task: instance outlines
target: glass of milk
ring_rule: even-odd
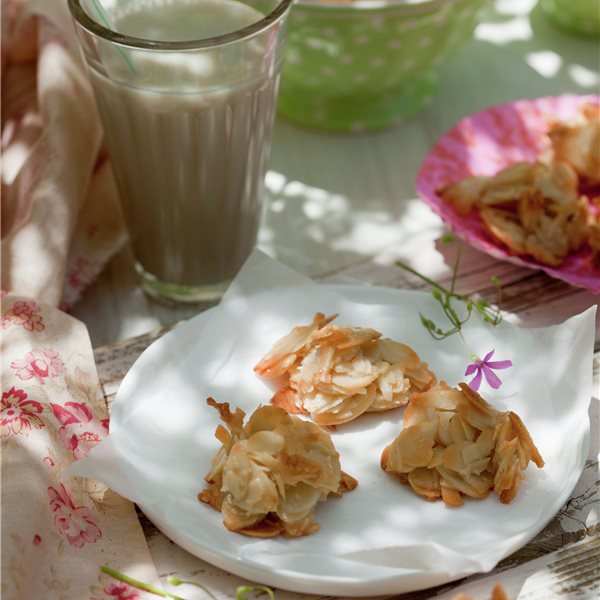
[[[70,9],[93,85],[139,274],[145,290],[155,297],[192,302],[219,298],[254,247],[258,230],[285,35],[286,18],[293,0],[69,0]]]

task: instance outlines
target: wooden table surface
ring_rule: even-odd
[[[534,0],[495,0],[483,16],[473,41],[441,68],[439,90],[431,106],[411,121],[386,131],[351,135],[340,135],[302,129],[281,120],[276,122],[270,167],[267,179],[268,197],[258,246],[270,255],[318,281],[359,283],[400,288],[422,288],[421,282],[393,264],[400,259],[437,281],[449,281],[452,260],[437,240],[446,230],[444,224],[415,196],[414,183],[419,164],[436,140],[463,116],[490,106],[515,99],[574,93],[599,93],[599,40],[574,36],[557,30],[546,19]],[[501,582],[511,598],[527,599],[570,598],[597,598],[600,590],[598,456],[600,328],[597,319],[594,367],[594,396],[591,401],[592,442],[586,468],[572,496],[550,524],[529,544],[504,561],[492,572],[437,589],[400,596],[408,599],[451,598],[460,590],[475,598],[487,599],[494,583]],[[194,315],[207,306],[167,307],[150,302],[137,286],[129,248],[123,248],[71,312],[87,325],[96,353],[97,365],[109,403],[127,369],[152,340],[176,323]],[[512,266],[465,247],[458,283],[459,292],[478,292],[493,302],[489,283],[491,274],[499,277],[504,285],[502,306],[505,318],[526,328],[557,323],[598,303],[599,297],[533,270]],[[162,577],[171,574],[200,581],[218,598],[232,598],[236,586],[244,582],[192,556],[171,543],[141,516],[156,565]],[[297,600],[308,596],[278,591],[277,600]],[[179,594],[191,598],[195,596],[179,587]]]

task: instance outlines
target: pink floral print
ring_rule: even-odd
[[[44,424],[42,420],[38,415],[43,412],[43,407],[39,402],[29,399],[25,391],[21,389],[17,389],[13,386],[6,392],[2,393],[0,405],[0,437],[3,438],[12,435],[22,435],[27,436],[32,429],[37,429],[42,428]]]
[[[22,327],[26,330],[31,332],[36,331],[43,331],[45,327],[42,316],[39,313],[41,309],[34,301],[16,301],[12,307],[4,314],[0,323],[0,329],[9,327],[12,324],[16,326]]]
[[[99,528],[91,510],[84,506],[76,507],[71,497],[63,484],[59,484],[58,489],[53,487],[48,487],[48,493],[50,500],[49,506],[54,515],[54,524],[59,534],[72,546],[78,548],[84,547],[86,543],[89,544],[95,543],[102,535],[100,528]]]
[[[103,422],[95,419],[89,407],[85,403],[70,402],[66,402],[64,406],[52,403],[50,405],[54,415],[62,425],[58,431],[60,439],[66,448],[71,451],[77,460],[87,455],[90,449],[104,437],[108,432]]]
[[[67,278],[69,285],[76,290],[82,290],[88,282],[92,280],[101,266],[100,261],[94,260],[81,256],[80,256],[75,260],[71,271],[68,273]]]
[[[139,592],[134,588],[127,584],[124,583],[108,584],[103,590],[104,594],[105,594],[112,600],[136,600],[140,598]]]
[[[12,361],[10,366],[17,371],[16,376],[23,380],[28,380],[33,378],[42,385],[46,384],[44,379],[56,377],[64,371],[65,367],[57,352],[51,349],[34,349],[26,354],[24,359],[16,360]]]

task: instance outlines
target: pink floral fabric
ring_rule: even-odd
[[[32,429],[38,429],[44,426],[44,423],[38,415],[44,411],[41,403],[29,399],[25,392],[12,386],[9,391],[2,393],[0,417],[0,437],[4,438],[13,435],[28,435]]]
[[[2,338],[2,391],[0,410],[2,537],[2,572],[0,587],[1,600],[146,600],[150,595],[117,582],[99,570],[103,564],[145,581],[157,582],[157,576],[133,505],[97,482],[63,475],[70,463],[86,455],[107,433],[108,415],[99,384],[86,327],[53,307],[69,308],[127,238],[112,173],[103,145],[102,132],[91,88],[80,55],[66,0],[2,0],[1,62],[2,98],[1,165],[1,249],[0,334]]]
[[[64,364],[56,352],[51,349],[35,349],[26,353],[25,358],[12,361],[9,365],[16,370],[15,375],[22,380],[35,379],[39,384],[44,385],[46,378],[51,378],[56,377],[62,373],[64,369]]]
[[[0,404],[0,435],[2,462],[1,502],[3,514],[2,539],[2,573],[0,588],[2,600],[46,599],[69,600],[147,600],[153,596],[116,581],[100,571],[102,564],[147,582],[157,582],[157,577],[144,536],[132,504],[97,482],[63,475],[73,461],[86,455],[108,432],[108,415],[95,369],[93,354],[85,326],[63,312],[39,302],[9,295],[1,298],[2,368],[2,394]]]
[[[85,403],[67,402],[63,405],[50,403],[50,406],[55,417],[61,425],[58,433],[63,446],[73,453],[73,457],[77,460],[87,455],[90,449],[108,433],[107,421],[94,419],[92,412]]]
[[[84,288],[97,276],[107,261],[122,245],[126,237],[113,176],[102,143],[102,132],[91,87],[81,60],[66,0],[2,0],[2,125],[1,140],[2,160],[0,168],[2,200],[1,289],[66,308],[76,301]],[[20,326],[26,329],[40,327],[39,315],[29,309],[25,300],[0,327]]]
[[[111,584],[104,587],[102,591],[103,595],[100,597],[95,597],[89,599],[91,600],[137,600],[140,598],[139,591],[124,583],[119,583],[117,584]]]
[[[60,484],[57,489],[53,487],[48,487],[48,494],[50,498],[50,508],[54,515],[54,525],[59,534],[71,545],[77,548],[82,548],[86,543],[91,544],[96,542],[103,534],[98,526],[97,520],[91,510],[84,506],[76,507],[69,493],[65,488],[63,484]]]
[[[28,331],[42,331],[45,327],[41,315],[39,314],[40,310],[39,306],[33,301],[21,301],[15,303],[12,309],[5,314],[0,322],[0,329],[4,329],[12,326],[21,327]]]

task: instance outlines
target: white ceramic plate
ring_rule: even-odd
[[[589,424],[587,409],[591,394],[591,363],[594,313],[590,310],[557,327],[530,332],[502,322],[496,329],[472,319],[464,331],[464,342],[457,335],[441,342],[433,340],[419,322],[418,312],[440,317],[430,294],[371,287],[308,284],[298,287],[271,289],[231,299],[185,323],[153,344],[137,361],[122,383],[112,412],[110,436],[74,467],[74,473],[95,477],[138,504],[144,512],[171,540],[206,561],[249,580],[299,592],[352,596],[400,593],[429,587],[493,568],[497,562],[528,542],[551,520],[577,483],[587,455]],[[403,410],[366,415],[332,433],[344,470],[360,481],[355,491],[319,504],[315,513],[322,530],[305,538],[258,540],[229,532],[222,526],[221,514],[196,500],[212,458],[220,445],[213,435],[218,422],[217,412],[204,403],[209,395],[250,412],[270,399],[273,390],[251,370],[261,356],[294,325],[309,321],[316,310],[341,313],[336,322],[374,327],[388,337],[411,344],[438,375],[452,385],[461,380],[471,352],[481,355],[495,347],[495,359],[512,359],[514,367],[499,373],[505,383],[495,393],[484,387],[479,391],[497,408],[514,410],[522,417],[547,464],[541,471],[530,464],[515,501],[504,506],[493,495],[482,501],[468,501],[458,509],[423,500],[379,467],[381,450],[400,432]]]

